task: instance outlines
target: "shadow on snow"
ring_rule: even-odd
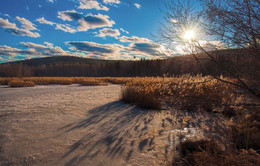
[[[65,133],[70,132],[74,130],[83,129],[85,130],[86,134],[71,146],[69,151],[64,154],[62,158],[63,159],[67,157],[79,149],[83,148],[86,153],[82,155],[78,155],[72,158],[66,165],[72,165],[80,163],[83,159],[92,159],[100,153],[106,154],[108,156],[113,158],[116,155],[120,155],[125,154],[125,160],[129,159],[134,151],[135,150],[143,151],[146,146],[151,146],[153,142],[152,138],[148,140],[148,138],[142,139],[143,136],[148,134],[147,129],[147,125],[152,121],[154,116],[157,113],[153,111],[138,108],[130,105],[125,104],[120,101],[116,101],[94,109],[87,111],[86,119],[81,120],[67,125],[57,130],[64,132]],[[135,144],[137,148],[133,148]]]

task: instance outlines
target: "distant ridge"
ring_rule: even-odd
[[[29,66],[39,66],[44,65],[48,66],[52,64],[80,64],[95,64],[121,62],[130,62],[133,60],[108,60],[100,59],[88,58],[72,56],[52,56],[50,57],[36,58],[10,62],[2,63],[3,64],[13,64],[22,63]],[[242,56],[246,54],[244,49],[228,49],[227,50],[223,50],[213,51],[211,53],[220,55],[225,56],[238,55]],[[174,59],[183,60],[192,58],[193,60],[193,55],[182,55],[180,56],[175,56],[164,59],[160,59],[163,61],[174,60]],[[135,60],[135,62],[141,61],[142,59],[138,60]],[[198,57],[202,56],[199,54],[197,54]]]
[[[18,77],[27,76],[25,77],[33,76],[42,77],[46,76],[55,77],[61,76],[62,77],[83,76],[98,77],[105,77],[109,76],[118,77],[153,76],[162,76],[166,75],[168,76],[175,75],[190,74],[194,75],[198,74],[207,75],[218,75],[229,76],[227,70],[237,75],[241,75],[244,73],[248,73],[255,78],[260,78],[259,61],[257,58],[260,52],[258,50],[242,49],[230,49],[228,50],[221,50],[209,52],[209,53],[218,63],[217,65],[209,56],[204,53],[196,54],[196,58],[201,62],[199,63],[195,60],[194,55],[189,55],[177,56],[164,59],[150,60],[141,59],[139,60],[106,60],[67,56],[56,56],[19,61],[0,64],[0,77]],[[218,64],[225,67],[225,71],[221,68]]]
[[[48,65],[46,66],[53,64],[61,63],[66,64],[80,63],[87,64],[96,64],[104,62],[117,62],[114,60],[103,60],[99,59],[87,58],[71,56],[54,56],[50,57],[38,58],[24,60],[18,61],[4,63],[7,64],[11,64],[22,63],[29,66],[33,66]]]

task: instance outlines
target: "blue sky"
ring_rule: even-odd
[[[38,57],[61,55],[66,55],[106,59],[131,59],[134,57],[156,58],[160,56],[156,50],[160,47],[153,42],[155,40],[151,34],[157,34],[159,24],[162,19],[162,14],[159,9],[163,4],[161,0],[67,0],[6,0],[1,2],[0,11],[0,62],[4,62],[22,59],[28,59]]]
[[[151,34],[156,35],[158,31],[160,24],[163,19],[163,15],[159,9],[163,7],[163,0],[5,0],[1,1],[0,10],[0,63],[16,60],[50,56],[60,56],[65,55],[104,59],[134,59],[134,57],[141,58],[152,59],[161,58],[163,55],[158,52],[165,51],[165,47],[161,44],[157,43],[155,38]]]

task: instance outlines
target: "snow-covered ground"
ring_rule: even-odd
[[[222,124],[218,117],[201,113],[175,112],[167,110],[161,111],[150,111],[126,104],[120,101],[120,85],[96,86],[62,85],[49,85],[24,88],[10,88],[6,86],[0,86],[0,165],[94,165],[143,165],[165,165],[172,159],[171,155],[175,145],[182,139],[199,137],[203,137],[207,128],[213,129],[217,126],[217,130],[221,132]],[[186,126],[183,126],[183,119],[188,116],[191,117]]]

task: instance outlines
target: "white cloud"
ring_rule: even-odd
[[[99,34],[95,36],[101,37],[112,36],[110,37],[118,38],[119,35],[120,37],[120,33],[118,29],[104,28],[100,30],[99,29]]]
[[[122,36],[118,38],[120,42],[127,42],[131,44],[127,45],[129,46],[124,48],[125,51],[129,52],[129,54],[139,55],[141,57],[145,57],[151,59],[156,58],[160,58],[166,56],[170,56],[171,52],[171,51],[167,49],[162,45],[158,43],[155,43],[151,40],[147,38],[140,37],[134,36],[129,37],[125,36]]]
[[[14,48],[4,45],[5,46],[0,46],[0,55],[9,56],[15,56],[19,55],[19,52],[23,50],[15,48]]]
[[[109,16],[100,14],[96,15],[89,14],[87,15],[83,18],[78,21],[79,23],[79,25],[78,30],[81,31],[87,31],[89,29],[94,29],[104,27],[111,27],[116,23],[112,20],[109,20]]]
[[[104,0],[102,1],[106,4],[114,4],[112,3],[116,4],[119,4],[120,2],[120,0]]]
[[[44,42],[44,45],[32,43],[30,42],[23,42],[19,43],[21,44],[26,48],[24,49],[19,49],[10,47],[5,45],[3,46],[0,45],[0,60],[2,57],[3,61],[8,61],[19,60],[14,58],[18,56],[20,57],[24,57],[25,59],[29,59],[33,57],[37,57],[56,56],[71,56],[90,57],[86,53],[76,52],[66,51],[61,48],[57,46],[55,46],[51,43],[47,42]]]
[[[66,42],[66,44],[71,46],[70,49],[73,50],[81,51],[86,53],[90,53],[105,54],[112,54],[116,51],[111,46],[110,44],[101,44],[93,42],[83,41],[69,41],[71,42]]]
[[[29,42],[21,42],[21,44],[22,44],[28,49],[24,51],[24,52],[28,54],[39,55],[47,56],[60,55],[68,55],[68,52],[65,51],[61,48],[57,46],[53,46],[53,44],[52,43],[44,42],[46,45],[37,44]]]
[[[74,10],[67,10],[65,11],[59,11],[58,14],[58,18],[62,19],[64,21],[69,21],[78,20],[82,18],[83,16],[83,14],[78,12]]]
[[[84,9],[90,9],[103,10],[108,11],[109,9],[109,8],[100,4],[95,0],[80,0],[80,6],[77,8]]]
[[[130,43],[129,46],[125,46],[118,44],[101,44],[93,42],[85,41],[69,41],[65,42],[69,47],[70,51],[66,51],[59,47],[53,44],[48,42],[44,42],[44,44],[38,44],[30,42],[24,42],[20,43],[26,48],[24,49],[13,48],[5,45],[0,47],[0,55],[3,56],[13,57],[16,56],[23,56],[29,58],[35,56],[42,56],[40,57],[49,56],[64,56],[62,55],[69,56],[78,56],[91,58],[108,59],[133,59],[133,56],[140,57],[144,57],[148,59],[161,58],[160,50],[164,47],[156,43]]]
[[[65,32],[74,33],[78,31],[70,26],[71,25],[65,24],[59,24],[49,21],[48,21],[43,17],[39,18],[35,21],[37,21],[42,24],[55,25],[56,25],[55,29],[64,31]]]
[[[47,0],[45,1],[53,3],[55,1],[53,0]]]
[[[53,47],[54,44],[48,42],[44,42],[45,45],[47,45],[47,47]]]
[[[120,28],[121,31],[126,33],[128,34],[130,33],[122,28]]]
[[[56,28],[55,29],[61,30],[65,32],[74,33],[78,31],[70,27],[70,25],[66,24],[67,25],[63,24],[56,24]]]
[[[42,50],[46,48],[47,48],[47,46],[39,44],[37,44],[30,42],[21,42],[21,44],[22,44],[27,48],[29,49]]]
[[[13,60],[18,60],[13,58],[15,57],[18,56],[28,59],[32,57],[37,57],[56,56],[74,56],[89,57],[86,53],[76,52],[66,51],[61,48],[62,47],[55,46],[51,43],[47,42],[44,42],[44,45],[40,44],[36,44],[31,42],[22,42],[19,44],[21,44],[26,48],[24,49],[19,49],[10,47],[5,45],[3,46],[0,45],[0,59],[2,55],[2,57],[6,57],[5,60],[6,62],[8,59]]]
[[[173,23],[178,23],[178,20],[174,19],[170,19],[170,22]]]
[[[124,46],[117,44],[101,44],[93,42],[83,41],[70,41],[66,42],[66,44],[72,47],[68,48],[73,51],[76,51],[76,53],[85,55],[84,57],[94,58],[103,59],[126,59],[122,56],[125,56],[126,58],[125,52],[121,52],[121,51],[124,47]],[[131,56],[127,54],[130,58]],[[75,52],[72,53],[75,54]]]
[[[0,18],[0,27],[4,28],[7,33],[8,31],[8,33],[20,36],[27,36],[36,38],[41,36],[38,34],[40,33],[32,32],[30,30],[26,29],[21,29],[17,27],[15,23],[10,23],[8,19],[4,20],[5,19]],[[32,29],[33,26],[35,29],[33,30],[36,30],[36,28],[35,28],[32,23],[32,26],[30,24],[31,22],[27,20],[22,18],[21,17],[22,21],[25,21],[22,26],[27,28]],[[29,22],[29,24],[27,23]]]
[[[135,36],[130,37],[124,36],[120,36],[122,37],[119,37],[120,42],[129,42],[142,43],[146,43],[153,42],[151,40],[146,38],[142,38]]]
[[[17,20],[23,25],[21,26],[27,30],[36,30],[35,25],[36,24],[34,24],[28,20],[24,18],[22,18],[18,16],[17,15],[16,20]]]
[[[158,57],[162,56],[161,52],[162,50],[162,46],[160,44],[151,42],[147,42],[149,43],[130,43],[128,47],[127,46],[126,50],[129,51],[133,54],[150,56],[154,57]]]
[[[19,60],[10,56],[0,56],[0,61],[3,62],[8,62],[17,60]],[[1,51],[0,50],[0,52],[1,52]]]
[[[133,4],[137,7],[136,8],[140,9],[141,7],[141,5],[136,3]]]
[[[46,24],[51,25],[57,24],[56,23],[49,21],[48,21],[43,17],[39,18],[35,21],[37,21],[42,24]]]
[[[199,46],[198,45],[199,42],[200,47],[202,47],[204,50],[209,51],[225,49],[227,48],[225,44],[220,41],[211,41],[199,40],[197,44],[196,42],[195,45]],[[204,52],[198,47],[194,47],[189,44],[178,44],[180,45],[176,45],[174,51],[176,52],[174,53],[180,54],[184,54],[191,53],[191,51],[202,52]]]
[[[210,51],[220,49],[226,49],[226,45],[220,41],[210,41],[200,40],[199,43],[202,48],[208,51]]]
[[[166,50],[165,49],[161,44],[151,42],[147,43],[130,43],[129,46],[125,46],[118,44],[101,44],[93,42],[83,41],[69,41],[65,43],[71,46],[69,49],[83,53],[86,53],[88,57],[94,57],[104,59],[130,59],[134,57],[132,56],[140,57],[144,57],[150,59],[163,57],[162,50]]]
[[[35,38],[40,37],[40,34],[36,32],[32,32],[28,30],[24,29],[14,28],[10,29],[6,29],[5,31],[12,34],[20,36],[25,36],[34,37]]]
[[[5,28],[17,28],[15,23],[10,23],[8,19],[4,19],[0,18],[0,27]]]
[[[116,23],[112,20],[109,20],[109,16],[100,14],[94,15],[90,13],[86,15],[84,15],[81,13],[79,13],[74,10],[68,10],[66,11],[62,11],[58,12],[58,18],[59,18],[65,21],[72,21],[74,20],[78,22],[78,31],[86,31],[89,29],[93,29],[105,27],[111,27]]]

